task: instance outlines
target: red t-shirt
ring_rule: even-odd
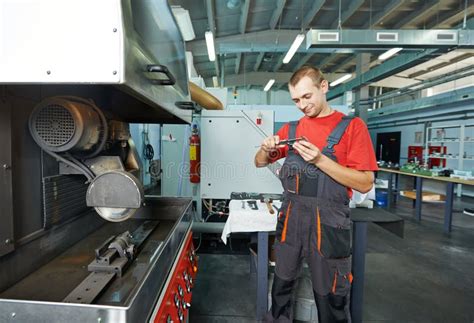
[[[366,125],[360,118],[356,117],[350,123],[340,141],[334,148],[338,163],[343,166],[362,171],[377,171],[378,169],[375,155],[371,139]],[[295,137],[305,137],[322,151],[327,144],[327,138],[336,126],[341,120],[344,114],[336,110],[335,112],[327,116],[315,118],[311,118],[306,116],[300,119],[296,129],[296,133]],[[281,140],[288,139],[289,131],[289,124],[285,124],[277,133]],[[280,158],[286,157],[288,152],[288,145],[279,149],[279,154],[272,162]],[[349,196],[353,195],[349,189]]]

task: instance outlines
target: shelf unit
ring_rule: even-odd
[[[474,124],[466,124],[464,125],[448,125],[427,127],[425,139],[425,161],[429,161],[430,159],[447,160],[457,160],[457,164],[456,168],[459,170],[468,170],[474,169],[474,163],[469,162],[474,160]],[[447,147],[446,151],[448,155],[429,155],[429,146],[436,146]],[[458,185],[457,195],[461,197],[461,184]],[[468,162],[467,167],[469,168],[465,169],[464,161]],[[468,148],[469,154],[465,153]]]
[[[474,124],[467,124],[463,125],[448,125],[427,127],[427,131],[425,145],[425,160],[434,159],[458,160],[457,168],[460,170],[464,170],[464,161],[473,161],[474,159],[474,134]],[[431,146],[444,146],[449,147],[447,151],[448,155],[443,156],[439,155],[428,155],[430,145]],[[470,151],[470,155],[466,155],[466,148]],[[469,168],[473,169],[474,165],[469,164]],[[472,147],[466,147],[466,143],[468,145],[472,145]]]

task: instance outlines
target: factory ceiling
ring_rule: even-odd
[[[202,76],[208,86],[212,86],[212,77],[216,76],[224,86],[241,88],[262,87],[269,80],[269,73],[274,75],[276,83],[273,89],[284,88],[290,74],[304,64],[310,64],[318,66],[327,74],[330,81],[342,74],[351,73],[355,74],[357,57],[361,52],[370,54],[369,72],[371,84],[387,87],[404,87],[413,82],[422,80],[438,73],[446,73],[473,63],[473,54],[470,48],[442,48],[438,51],[419,48],[406,48],[398,54],[399,62],[379,61],[378,56],[388,49],[371,47],[333,48],[327,47],[306,49],[305,44],[301,45],[296,54],[288,64],[283,64],[283,58],[297,34],[310,29],[335,30],[398,30],[461,29],[467,20],[468,29],[474,21],[474,6],[466,0],[407,0],[403,1],[371,0],[175,0],[169,2],[173,5],[179,5],[189,11],[196,38],[186,43],[187,47],[193,54],[194,65],[198,74]],[[206,31],[214,31],[217,59],[213,62],[209,61],[204,35]],[[352,89],[361,83],[352,79]],[[379,68],[374,72],[370,71],[375,68]]]

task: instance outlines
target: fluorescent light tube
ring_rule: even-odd
[[[183,37],[184,41],[190,41],[194,39],[195,39],[195,35],[191,20],[189,13],[189,11],[184,9],[180,6],[171,6],[172,12],[175,18],[179,28]]]
[[[385,60],[391,57],[395,54],[402,50],[404,48],[393,48],[381,54],[378,58],[380,60]]]
[[[289,63],[292,58],[300,46],[303,41],[305,37],[305,34],[298,34],[289,49],[283,60],[284,65],[285,64]]]
[[[330,86],[334,87],[335,86],[341,83],[342,83],[352,77],[352,74],[347,74],[334,81],[330,83]]]
[[[270,91],[270,89],[275,82],[275,79],[270,79],[267,83],[264,88],[264,90],[266,93],[269,89]]]
[[[210,31],[206,31],[205,34],[205,38],[207,47],[208,55],[210,61],[215,61],[216,57],[215,49],[214,44],[214,40],[213,33]]]

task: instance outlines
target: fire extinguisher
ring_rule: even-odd
[[[200,183],[200,139],[197,126],[195,123],[192,128],[192,133],[190,139],[190,149],[189,147],[190,155],[190,183]]]

